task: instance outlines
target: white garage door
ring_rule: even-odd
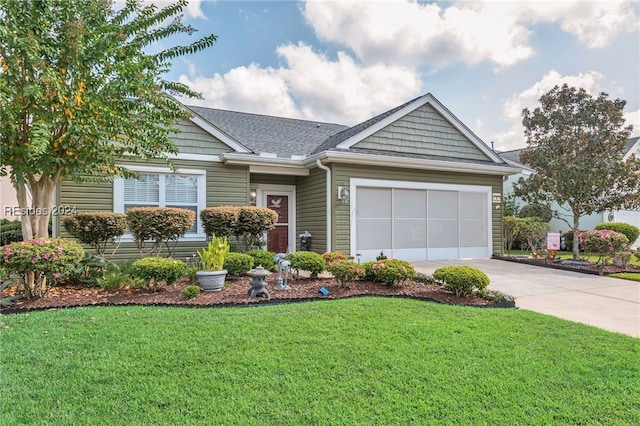
[[[484,187],[424,184],[409,182],[376,181],[353,179],[351,184],[353,213],[351,227],[351,252],[360,254],[363,261],[372,260],[382,252],[388,257],[412,261],[469,258],[488,258],[491,253],[490,187]]]

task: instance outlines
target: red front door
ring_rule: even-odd
[[[267,208],[271,209],[277,212],[278,216],[278,221],[274,229],[268,232],[267,237],[267,250],[276,253],[286,253],[289,245],[289,197],[286,195],[268,195],[266,196]]]

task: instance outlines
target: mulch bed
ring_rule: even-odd
[[[182,294],[183,289],[190,283],[186,278],[172,285],[160,284],[157,292],[147,289],[125,289],[114,291],[107,291],[100,288],[79,286],[65,286],[52,288],[46,297],[17,300],[13,305],[0,310],[4,314],[40,310],[86,306],[114,305],[149,305],[162,306],[205,307],[256,306],[270,304],[369,296],[404,297],[455,305],[486,307],[498,307],[490,301],[477,297],[459,297],[435,284],[417,283],[401,286],[390,287],[368,282],[357,281],[352,283],[346,288],[340,287],[333,278],[301,278],[289,280],[290,290],[278,292],[275,274],[267,278],[267,288],[270,294],[269,300],[262,296],[253,299],[248,296],[250,277],[228,277],[224,288],[220,292],[202,293],[196,297],[186,300]],[[325,296],[320,293],[322,287],[330,292]]]
[[[549,260],[541,259],[525,258],[502,256],[494,256],[496,259],[549,268],[571,271],[595,275],[609,275],[615,273],[623,273],[627,272],[634,273],[640,273],[640,266],[634,265],[619,266],[611,264],[600,266],[593,263],[586,265],[570,263],[560,263]]]

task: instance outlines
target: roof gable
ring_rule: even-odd
[[[314,151],[320,152],[332,149],[364,149],[402,153],[436,156],[503,163],[502,159],[494,152],[434,97],[430,94],[426,94],[333,136]]]

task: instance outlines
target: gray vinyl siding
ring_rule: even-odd
[[[249,173],[247,167],[230,167],[218,162],[182,160],[173,160],[177,168],[193,169],[206,171],[206,206],[229,205],[244,205],[248,204],[249,182]],[[113,183],[107,182],[78,184],[66,179],[61,184],[57,192],[59,205],[75,206],[78,212],[95,211],[113,211]],[[181,259],[192,256],[195,251],[205,245],[205,241],[181,241],[176,246],[174,258]],[[133,242],[123,242],[112,259],[118,261],[136,259],[140,257],[139,251]],[[166,167],[165,163],[161,160],[153,160],[143,163],[147,166]],[[57,235],[67,238],[71,237],[57,223]],[[166,249],[163,249],[163,255],[167,254]],[[112,246],[106,253],[113,251]]]
[[[487,156],[475,145],[432,107],[426,104],[394,122],[377,132],[354,145],[354,148],[369,149],[414,154],[418,154],[476,160],[488,160]]]
[[[296,226],[296,237],[306,230],[312,234],[312,239],[311,250],[318,253],[324,253],[327,247],[326,232],[326,172],[318,168],[313,168],[310,172],[309,176],[297,177],[296,202],[297,215]],[[299,238],[295,245],[299,250]]]
[[[222,153],[232,152],[234,150],[190,121],[181,120],[176,126],[182,132],[172,136],[172,139],[181,153],[191,154],[218,155]]]
[[[409,181],[425,183],[490,186],[492,187],[492,193],[502,194],[502,176],[433,171],[392,168],[359,166],[342,164],[333,164],[333,178],[335,183],[331,192],[336,193],[335,186],[348,185],[351,178]],[[333,239],[334,251],[341,251],[349,253],[350,247],[350,205],[342,203],[334,198],[334,215],[333,220],[335,232]],[[502,253],[502,210],[492,205],[492,249],[494,253]]]

